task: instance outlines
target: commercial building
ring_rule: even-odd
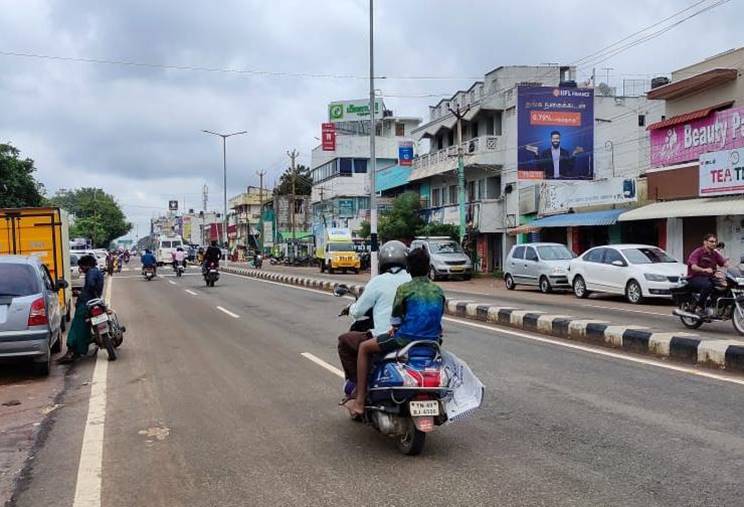
[[[359,230],[362,221],[369,219],[369,197],[370,193],[368,169],[370,160],[368,100],[335,102],[329,105],[329,121],[323,124],[323,143],[312,151],[311,165],[312,191],[311,197],[313,230],[318,234],[326,227],[348,227],[355,232]],[[381,182],[376,185],[378,191],[387,190],[396,181],[406,181],[412,167],[399,164],[401,149],[412,150],[412,131],[421,122],[419,118],[394,116],[392,111],[386,110],[382,101],[378,99],[376,106],[376,130],[375,143],[377,175]]]
[[[467,236],[472,255],[480,271],[500,270],[510,246],[520,239],[537,239],[567,243],[580,251],[601,242],[607,242],[622,235],[619,226],[613,229],[621,210],[597,214],[599,210],[636,200],[641,190],[636,178],[645,166],[648,158],[648,141],[644,127],[656,114],[643,96],[618,96],[613,89],[605,85],[595,91],[592,81],[577,88],[574,68],[567,66],[509,66],[498,68],[486,74],[483,79],[430,107],[430,120],[412,131],[417,141],[429,140],[429,151],[414,158],[412,173],[406,185],[420,191],[428,221],[457,224],[460,220],[457,173],[457,151],[464,153],[464,168]],[[525,107],[518,107],[521,92],[539,89],[562,101],[559,106],[572,107],[565,95],[583,95],[591,107],[580,116],[576,113],[565,113],[552,119],[530,118],[531,122],[552,130],[550,121],[561,122],[578,118],[577,130],[582,131],[587,143],[580,153],[589,172],[579,181],[570,177],[563,180],[520,180],[518,159],[524,150],[540,150],[520,137],[526,135],[520,129],[520,115],[530,114]],[[457,118],[453,111],[459,110],[462,117],[462,144],[457,145]],[[632,187],[633,199],[626,197],[628,185]]]
[[[269,198],[272,191],[253,186],[248,186],[246,191],[229,199],[228,228],[227,232],[229,249],[238,249],[239,258],[243,258],[247,250],[252,250],[258,247],[257,237],[261,215],[262,202]]]
[[[314,244],[311,223],[311,205],[309,196],[296,195],[294,199],[294,217],[291,212],[292,207],[291,203],[292,197],[288,195],[276,195],[264,202],[261,226],[263,246],[264,251],[279,256],[290,256],[290,250],[294,248],[295,256],[310,255]]]
[[[653,223],[660,233],[658,243],[678,259],[686,259],[694,248],[701,245],[704,233],[715,232],[726,245],[724,254],[738,263],[744,254],[744,82],[741,69],[744,58],[744,48],[738,48],[672,72],[671,81],[659,81],[647,94],[648,99],[659,101],[665,107],[665,118],[648,126],[650,142],[650,167],[645,171],[648,187],[648,197],[655,202],[623,214],[618,219],[624,224]]]

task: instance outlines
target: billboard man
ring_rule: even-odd
[[[559,131],[553,130],[550,134],[550,147],[540,152],[536,146],[530,145],[524,147],[535,155],[537,165],[543,173],[543,179],[570,179],[589,175],[578,175],[575,171],[575,159],[576,155],[584,151],[582,147],[578,146],[570,153],[565,149],[560,147],[561,135]]]

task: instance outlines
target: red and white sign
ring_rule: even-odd
[[[335,151],[336,147],[336,140],[335,123],[322,123],[322,151]]]
[[[699,157],[699,195],[703,197],[721,195],[740,194],[744,193],[744,148],[705,153]]]

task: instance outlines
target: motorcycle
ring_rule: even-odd
[[[439,342],[427,340],[412,342],[400,349],[386,354],[379,354],[372,358],[365,404],[365,412],[362,417],[352,418],[369,424],[384,435],[394,438],[399,452],[408,455],[417,455],[424,449],[427,433],[442,425],[479,407],[482,399],[483,387],[467,366],[454,356],[441,350]],[[452,401],[455,390],[463,385],[463,368],[471,375],[473,382],[467,388],[472,388],[474,394],[469,401],[453,409]],[[370,310],[365,318],[355,321],[350,328],[354,331],[364,331],[374,328]],[[334,289],[334,296],[341,297],[351,293],[347,286],[340,284]],[[345,397],[350,397],[355,387],[354,382],[347,380],[344,386]],[[339,314],[348,315],[348,306]]]
[[[177,277],[181,277],[183,274],[185,270],[185,261],[183,262],[174,261],[174,270],[176,274]]]
[[[261,254],[257,254],[254,258],[254,268],[259,269],[261,269],[262,268],[263,258]]]
[[[93,341],[99,349],[104,347],[107,352],[109,361],[113,361],[117,359],[116,349],[123,343],[123,335],[127,328],[119,323],[118,316],[112,309],[108,308],[102,298],[91,299],[87,304],[87,315],[86,320],[89,324]]]
[[[731,320],[734,328],[738,334],[744,335],[744,275],[737,267],[730,267],[725,271],[719,271],[714,280],[714,288],[703,310],[699,313],[694,311],[699,306],[700,294],[696,292],[689,286],[687,278],[683,278],[678,286],[672,289],[672,298],[677,307],[672,313],[679,317],[683,325],[690,329],[696,329],[707,323]]]
[[[155,267],[153,266],[145,266],[147,267],[143,267],[143,271],[142,272],[144,277],[146,281],[150,281],[151,280],[156,276]]]
[[[205,266],[203,275],[206,283],[207,287],[214,287],[216,282],[219,278],[218,264],[211,262]]]

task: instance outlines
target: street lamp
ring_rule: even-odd
[[[227,195],[226,172],[226,139],[233,136],[247,134],[247,131],[242,131],[224,134],[202,129],[202,132],[205,133],[221,137],[223,146],[223,189],[224,193],[223,238],[223,245],[227,248]]]

